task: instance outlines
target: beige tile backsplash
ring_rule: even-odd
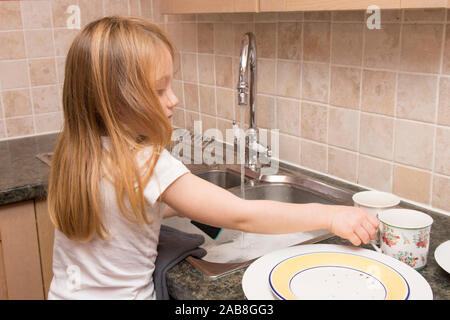
[[[74,4],[80,7],[82,25],[99,17],[115,14],[144,16],[164,28],[177,46],[173,87],[180,102],[173,119],[173,124],[193,130],[193,120],[203,120],[203,129],[214,127],[224,130],[231,127],[232,120],[240,121],[240,108],[236,102],[236,85],[241,35],[251,30],[256,36],[258,53],[257,96],[257,123],[260,128],[280,128],[280,157],[290,163],[368,187],[394,193],[402,197],[448,211],[450,207],[450,20],[449,10],[382,10],[382,30],[369,30],[365,24],[365,13],[361,11],[335,12],[300,12],[248,14],[213,14],[166,16],[159,13],[159,0],[23,0],[25,1],[0,1],[0,140],[59,131],[62,125],[61,94],[67,50],[78,31],[66,28],[67,6]]]

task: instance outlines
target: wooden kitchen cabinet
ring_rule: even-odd
[[[365,10],[372,5],[376,5],[383,9],[392,9],[401,7],[401,0],[260,0],[260,12],[281,11],[318,11],[349,10]]]
[[[40,253],[43,286],[45,299],[47,299],[48,290],[49,290],[51,281],[53,277],[52,267],[53,255],[54,231],[54,227],[50,219],[48,212],[48,205],[46,200],[35,200],[35,209],[36,219],[38,234]]]
[[[161,9],[161,13],[166,14],[218,13],[253,12],[273,12],[296,11],[314,11],[365,10],[372,5],[376,5],[383,9],[418,8],[450,8],[450,0],[165,0],[160,3]]]
[[[166,14],[177,14],[200,13],[225,13],[248,12],[259,12],[259,0],[163,0],[160,4],[161,13]]]
[[[0,299],[44,299],[44,295],[38,238],[36,226],[34,200],[24,202],[0,206]]]
[[[441,8],[445,7],[450,8],[450,0],[401,0],[402,9],[403,8]]]

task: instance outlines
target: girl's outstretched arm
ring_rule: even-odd
[[[375,237],[379,221],[374,216],[359,208],[347,206],[325,205],[316,203],[304,204],[296,204],[267,200],[243,200],[230,192],[204,180],[188,172],[176,180],[162,193],[162,200],[172,208],[184,216],[196,221],[218,227],[241,230],[246,232],[271,234],[290,233],[323,229],[327,229],[339,236],[348,240],[355,245],[368,242]]]
[[[163,213],[163,218],[169,218],[175,216],[180,216],[180,213],[179,213],[172,208],[168,205],[166,205],[166,206]]]

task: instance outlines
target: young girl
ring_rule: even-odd
[[[291,233],[325,228],[357,245],[368,242],[375,237],[378,220],[360,208],[317,204],[294,204],[265,200],[244,200],[227,191],[191,174],[188,169],[165,149],[171,139],[172,128],[169,120],[178,101],[171,88],[174,52],[173,46],[161,30],[145,20],[136,18],[108,17],[93,22],[86,26],[75,39],[67,55],[63,94],[64,126],[56,147],[51,168],[48,199],[50,216],[56,228],[53,257],[53,277],[48,299],[155,299],[152,275],[155,267],[156,251],[162,217],[176,214],[210,225],[256,233]]]

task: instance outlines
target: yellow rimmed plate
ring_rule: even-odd
[[[392,268],[377,260],[354,254],[331,252],[313,252],[290,257],[280,262],[272,269],[269,275],[269,281],[272,291],[278,298],[287,300],[324,299],[339,299],[396,300],[407,300],[410,291],[408,283],[404,277]]]
[[[415,269],[396,259],[381,253],[371,250],[358,247],[333,244],[317,244],[303,244],[277,250],[264,255],[257,259],[246,269],[242,278],[242,289],[247,299],[252,300],[272,300],[280,298],[274,294],[269,282],[269,276],[273,269],[282,262],[290,258],[308,254],[325,252],[349,254],[360,256],[377,261],[389,267],[398,273],[407,281],[409,288],[409,293],[408,300],[433,300],[433,292],[427,280]],[[375,283],[374,279],[368,281],[370,284]],[[359,296],[358,301],[365,297]],[[379,278],[372,274],[372,278]],[[329,262],[328,265],[332,266]]]

